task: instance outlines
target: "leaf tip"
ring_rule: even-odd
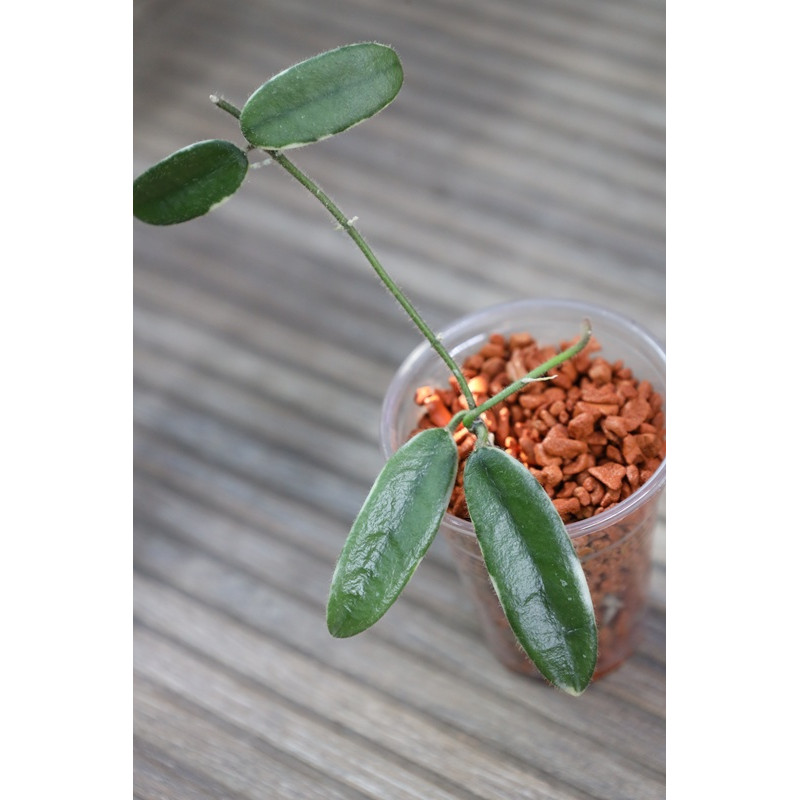
[[[327,614],[327,627],[331,636],[338,639],[350,638],[364,631],[368,625],[359,624],[347,610],[346,608],[340,608],[338,603],[329,603]]]
[[[571,696],[577,697],[583,694],[588,687],[589,683],[584,684],[586,685],[571,686],[573,685],[562,685],[557,687],[567,694]]]

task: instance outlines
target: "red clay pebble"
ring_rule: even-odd
[[[622,449],[623,457],[626,463],[631,465],[643,462],[645,457],[637,442],[636,437],[632,435],[627,435],[622,442]]]
[[[626,470],[623,465],[615,462],[611,462],[588,469],[589,474],[593,476],[611,490],[619,490],[622,486],[622,481],[626,476]]]
[[[651,415],[651,407],[645,398],[637,397],[628,401],[623,407],[621,413],[622,417],[625,421],[628,431],[634,430],[647,420]]]
[[[588,451],[588,445],[583,441],[568,438],[562,426],[555,424],[549,431],[543,442],[543,449],[550,456],[554,456],[567,459],[571,459]]]
[[[624,439],[630,429],[628,426],[626,417],[614,415],[610,415],[603,420],[602,425],[602,429],[607,435],[615,437],[620,440]]]
[[[571,438],[585,440],[593,433],[598,415],[588,412],[584,412],[578,414],[569,421],[568,426],[568,433]]]
[[[553,500],[553,504],[562,518],[565,516],[574,515],[579,513],[581,509],[581,504],[579,499],[575,496],[567,498],[556,498]]]

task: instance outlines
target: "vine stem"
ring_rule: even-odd
[[[280,151],[261,147],[278,164],[314,196],[333,217],[341,229],[347,233],[366,258],[380,279],[435,351],[451,371],[455,377],[470,409],[474,409],[477,405],[466,379],[458,365],[433,331],[427,324],[381,264],[364,238],[353,225],[353,220],[347,218],[329,196],[308,176]],[[239,109],[227,101],[215,95],[210,95],[211,101],[221,109],[238,119],[241,113]]]

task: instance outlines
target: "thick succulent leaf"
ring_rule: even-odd
[[[423,431],[407,442],[389,459],[376,480],[350,531],[333,576],[327,611],[328,629],[334,637],[347,637],[360,633],[375,623],[390,607],[413,574],[436,534],[447,507],[454,484],[458,462],[457,449],[452,435],[446,429],[436,428]]]
[[[597,654],[597,630],[591,599],[584,573],[564,525],[548,496],[526,467],[499,448],[484,446],[476,449],[468,458],[464,473],[464,488],[469,511],[487,568],[506,616],[521,646],[548,680],[570,694],[580,694],[588,686],[595,667]]]
[[[387,46],[375,43],[362,43],[344,46],[321,54],[295,65],[273,77],[254,92],[243,107],[240,118],[241,129],[247,141],[256,146],[269,149],[286,149],[314,142],[345,130],[371,117],[389,104],[400,90],[403,80],[402,66],[394,50]]]
[[[158,225],[167,225],[183,222],[203,215],[232,195],[242,183],[248,170],[247,156],[241,149],[232,143],[220,140],[208,140],[193,144],[174,153],[147,170],[133,182],[133,201],[134,215],[143,222]]]

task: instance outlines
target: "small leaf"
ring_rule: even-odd
[[[399,92],[403,81],[403,74],[399,59],[392,48],[376,43],[362,43],[344,46],[318,55],[293,66],[273,77],[254,92],[243,107],[240,118],[241,129],[247,141],[256,146],[269,149],[287,149],[311,143],[343,131],[369,118],[387,106]]]
[[[413,574],[437,532],[447,507],[454,484],[458,462],[457,449],[452,435],[442,427],[423,431],[407,442],[390,458],[376,480],[347,538],[333,577],[327,612],[328,629],[334,637],[347,637],[362,632],[375,623],[390,607]]]
[[[167,225],[183,222],[203,215],[232,195],[244,181],[248,167],[247,155],[233,143],[220,140],[208,140],[193,144],[172,154],[146,171],[135,180],[133,186],[134,215],[143,222],[156,225]]]
[[[464,487],[468,508],[490,577],[507,618],[520,644],[545,677],[564,691],[577,695],[587,688],[594,671],[597,654],[597,631],[590,593],[580,562],[558,513],[544,490],[525,466],[499,448],[484,446],[476,449],[468,458],[464,472]]]

